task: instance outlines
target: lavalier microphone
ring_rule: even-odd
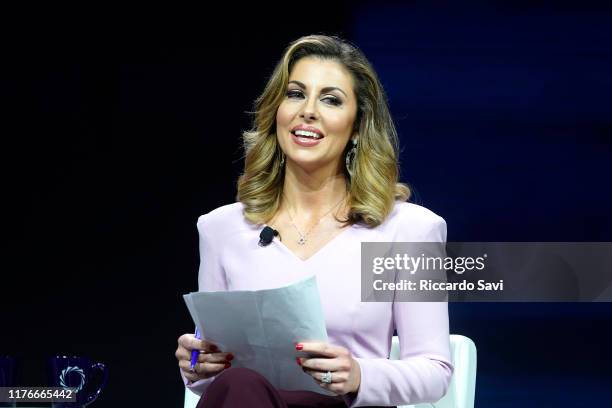
[[[267,226],[261,231],[260,235],[259,246],[266,246],[270,244],[275,236],[279,236],[280,238],[280,235],[278,231],[268,226]]]

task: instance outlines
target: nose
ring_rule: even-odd
[[[305,120],[316,120],[318,117],[318,113],[316,110],[316,99],[315,101],[314,98],[305,103],[302,110],[299,116]]]

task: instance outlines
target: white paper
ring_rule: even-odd
[[[199,327],[203,337],[216,345],[224,352],[230,352],[236,357],[232,361],[232,367],[247,367],[260,373],[278,389],[289,390],[306,390],[328,395],[332,393],[320,387],[310,375],[304,373],[295,360],[296,356],[307,356],[295,350],[295,343],[305,341],[319,341],[328,342],[324,316],[320,302],[316,280],[314,276],[285,287],[255,291],[192,292],[183,296],[189,311],[197,327]]]

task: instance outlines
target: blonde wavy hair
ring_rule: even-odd
[[[335,36],[310,35],[299,38],[288,46],[269,79],[262,93],[255,101],[254,119],[252,129],[243,133],[245,156],[244,172],[237,181],[237,200],[244,204],[244,216],[250,223],[261,224],[269,221],[277,211],[281,201],[284,179],[284,167],[281,163],[283,155],[276,136],[276,118],[277,110],[286,95],[290,72],[297,61],[305,57],[315,57],[340,63],[352,74],[357,102],[357,113],[353,130],[358,132],[357,154],[354,158],[352,176],[345,170],[347,184],[349,212],[347,218],[339,221],[350,224],[363,223],[370,227],[380,225],[392,211],[395,200],[407,201],[410,195],[410,189],[406,184],[398,182],[399,174],[398,151],[399,145],[396,129],[388,108],[385,92],[371,64],[357,47]],[[349,141],[345,150],[345,155],[353,144]]]

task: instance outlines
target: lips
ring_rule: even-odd
[[[323,138],[306,137],[295,135],[292,131],[292,135],[291,137],[294,143],[295,143],[300,146],[305,147],[312,147],[317,145],[321,142]]]

